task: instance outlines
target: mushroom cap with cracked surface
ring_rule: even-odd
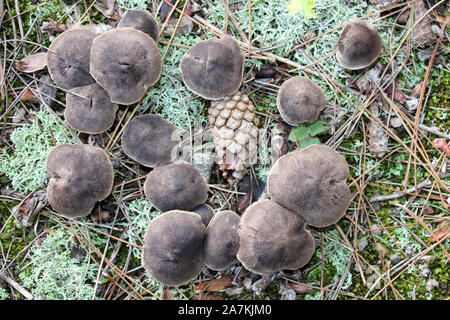
[[[94,31],[82,29],[71,29],[62,33],[54,39],[49,47],[47,55],[47,67],[52,80],[60,87],[64,89],[70,89],[76,87],[84,86],[95,82],[90,73],[90,55],[93,42],[97,35]]]
[[[64,117],[69,126],[78,131],[90,134],[98,134],[107,131],[113,124],[118,106],[110,101],[108,94],[98,85],[96,83],[92,83],[85,86],[72,88],[66,92],[66,107],[64,111]]]

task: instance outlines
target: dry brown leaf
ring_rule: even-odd
[[[392,97],[392,92],[394,91],[393,98],[393,99],[395,102],[404,103],[406,102],[406,97],[402,91],[395,85],[387,87],[386,90],[386,95],[387,93],[388,97]],[[394,90],[393,89],[394,86]]]
[[[163,300],[173,300],[174,298],[174,296],[170,290],[171,289],[165,288],[163,291],[161,298]]]
[[[225,275],[220,278],[211,280],[204,281],[200,282],[196,287],[195,285],[195,291],[198,292],[216,292],[224,289],[228,287],[232,286],[232,282],[235,276],[231,275]]]
[[[94,5],[95,8],[101,12],[104,16],[108,18],[116,21],[120,19],[122,14],[122,10],[118,8],[118,7],[115,0],[97,0]]]
[[[293,289],[296,293],[301,294],[305,294],[311,290],[312,289],[308,286],[304,284],[300,283],[288,283],[287,286],[291,289]]]
[[[449,234],[450,234],[450,223],[446,222],[442,222],[438,227],[440,228],[438,229],[432,233],[432,236],[430,236],[430,242],[432,242],[432,243],[440,240]]]
[[[21,72],[31,73],[40,70],[44,69],[47,65],[47,53],[36,53],[38,54],[33,54],[26,57],[17,62],[16,65],[17,70]]]

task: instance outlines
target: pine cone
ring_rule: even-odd
[[[259,121],[256,117],[253,105],[247,95],[238,92],[233,95],[226,97],[222,100],[212,101],[208,113],[209,122],[212,127],[212,140],[215,146],[215,150],[219,166],[219,170],[223,172],[222,176],[230,182],[236,182],[242,179],[247,172],[248,167],[256,162],[257,158],[258,128]]]

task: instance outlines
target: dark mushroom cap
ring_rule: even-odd
[[[226,210],[226,211],[217,212],[207,226],[203,245],[204,253],[204,262],[206,266],[214,270],[223,270],[237,262],[236,256],[239,246],[239,230],[240,216],[234,212]]]
[[[312,236],[305,228],[305,222],[301,217],[271,200],[262,200],[254,203],[246,209],[241,218],[239,235],[240,239],[239,244],[239,249],[237,255],[238,260],[243,264],[245,268],[255,273],[263,275],[269,275],[281,269],[296,270],[307,264],[312,257],[314,252],[314,241]]]
[[[90,145],[82,144],[76,145],[62,144],[53,148],[48,155],[46,161],[46,167],[50,178],[47,189],[47,196],[50,204],[54,210],[68,217],[76,217],[88,215],[90,213],[96,202],[104,199],[109,195],[112,189],[114,176],[112,164],[109,158],[104,150]]]
[[[103,33],[95,38],[93,42],[91,51],[90,70],[92,76],[101,87],[107,92],[110,97],[112,102],[127,105],[137,102],[142,98],[148,87],[157,82],[160,77],[162,68],[162,62],[159,50],[152,38],[143,32],[132,28],[117,28]]]
[[[198,214],[201,218],[204,225],[207,226],[213,217],[215,213],[213,208],[207,204],[201,204],[192,210],[192,212]]]
[[[157,167],[150,172],[144,184],[144,191],[147,198],[157,209],[163,212],[171,210],[183,210],[190,211],[206,201],[209,189],[205,179],[198,170],[191,165],[186,163],[172,163],[167,165]]]
[[[95,82],[90,73],[90,53],[93,41],[96,35],[92,30],[78,29],[72,29],[62,33],[54,39],[49,47],[47,55],[47,65],[49,73],[53,81],[59,86],[64,89],[69,89],[86,85]]]
[[[148,226],[144,241],[144,245],[142,253],[142,264],[152,278],[166,285],[173,286],[178,286],[194,279],[201,271],[203,267],[203,240],[205,232],[205,227],[197,214],[185,211],[174,210],[165,213],[151,220]]]
[[[117,25],[117,28],[131,27],[141,31],[147,34],[157,43],[159,39],[159,27],[158,23],[154,17],[147,11],[143,10],[135,9],[137,10],[132,10],[127,12],[121,19]]]
[[[351,194],[346,181],[349,175],[349,168],[346,160],[330,147],[323,145],[312,145],[299,151],[295,151],[283,156],[276,161],[268,176],[267,183],[267,191],[270,198],[286,208],[300,215],[309,226],[324,227],[336,223],[344,214],[350,202]]]
[[[134,118],[125,126],[121,140],[122,148],[126,155],[144,166],[151,167],[167,163],[175,159],[181,140],[176,127],[171,123],[158,115],[152,114],[146,114]]]
[[[239,45],[234,39],[229,36],[225,36],[221,38],[213,38],[199,42],[190,48],[182,59],[180,64],[180,68],[185,85],[193,92],[206,99],[215,100],[221,99],[232,94],[239,89],[242,79],[243,73],[244,57],[241,53]]]
[[[91,134],[97,134],[107,131],[113,124],[118,106],[110,101],[110,99],[106,92],[99,86],[95,83],[70,89],[66,94],[66,107],[64,112],[64,116],[66,121],[70,127],[80,132]]]
[[[382,41],[376,28],[364,21],[360,20],[354,20],[347,23],[340,35],[338,42],[338,46],[336,56],[338,62],[346,68],[353,70],[365,68],[373,63],[378,57],[382,49]]]
[[[293,126],[297,126],[306,122],[313,122],[317,120],[320,112],[325,108],[326,100],[322,90],[314,82],[307,78],[299,76],[291,78],[283,83],[280,88],[277,97],[277,106],[280,113],[285,122]]]

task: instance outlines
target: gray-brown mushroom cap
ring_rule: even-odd
[[[92,76],[96,81],[108,94],[113,103],[128,105],[138,102],[144,95],[148,88],[159,80],[162,69],[162,62],[159,50],[152,38],[143,32],[132,28],[118,28],[105,32],[94,39],[91,50],[90,71]]]
[[[278,159],[273,166],[268,176],[267,183],[267,191],[270,198],[286,208],[300,215],[309,226],[324,227],[336,223],[345,213],[351,198],[351,193],[346,181],[349,175],[349,168],[345,159],[330,147],[323,145],[311,145],[299,151],[292,152]]]
[[[158,115],[152,114],[146,114],[134,118],[125,126],[121,140],[121,144],[124,152],[129,157],[141,164],[148,167],[165,164],[175,159],[180,145],[181,141],[177,128],[171,123]]]
[[[201,218],[204,225],[207,226],[215,214],[213,208],[207,204],[201,204],[192,210],[192,212],[198,214]]]
[[[205,232],[205,228],[199,216],[193,213],[184,211],[174,210],[165,213],[151,220],[144,238],[144,245],[142,253],[142,264],[151,277],[166,285],[173,286],[178,286],[194,279],[201,271],[203,267],[203,240]]]
[[[54,39],[49,47],[47,55],[47,65],[49,73],[53,81],[60,87],[64,89],[70,89],[76,87],[84,86],[95,82],[90,73],[90,54],[93,41],[96,36],[95,32],[90,30],[76,29],[72,29],[62,33]]]
[[[325,108],[326,100],[322,90],[314,82],[307,78],[299,76],[291,78],[283,83],[280,88],[277,97],[277,106],[280,113],[285,122],[293,126],[297,126],[303,123],[316,121],[318,119],[320,111]]]
[[[180,68],[184,83],[191,91],[206,99],[215,100],[221,99],[236,92],[239,88],[242,81],[244,61],[244,57],[241,52],[239,45],[234,39],[229,36],[225,36],[221,38],[213,38],[199,42],[190,48],[182,59],[180,64]]]
[[[147,198],[157,209],[163,212],[174,210],[183,210],[190,211],[207,200],[208,193],[209,189],[205,179],[198,170],[191,165],[186,163],[173,163],[157,167],[150,172],[144,184],[144,191]]]
[[[237,262],[236,256],[239,246],[239,227],[240,219],[239,215],[232,211],[227,210],[216,213],[207,226],[203,245],[204,253],[204,262],[206,266],[214,270],[223,270]]]
[[[68,217],[76,217],[88,215],[91,211],[97,201],[105,199],[111,192],[113,185],[114,174],[112,164],[104,150],[90,145],[80,144],[75,145],[63,144],[53,148],[48,155],[46,161],[46,168],[50,177],[47,189],[47,196],[50,204],[54,210]]]
[[[237,256],[238,260],[243,264],[245,268],[255,273],[263,275],[269,275],[281,269],[295,270],[300,268],[307,264],[314,254],[314,241],[312,236],[305,228],[305,222],[301,217],[271,200],[263,200],[254,203],[246,209],[241,218],[239,236],[240,238]]]
[[[99,86],[95,83],[70,89],[66,94],[66,107],[64,112],[64,116],[66,121],[70,127],[80,132],[91,134],[97,134],[107,131],[113,124],[118,106],[110,101],[110,99],[106,92]]]
[[[382,49],[382,41],[377,29],[365,21],[359,20],[354,20],[347,23],[340,35],[337,48],[336,57],[339,63],[346,68],[353,70],[362,69],[372,64],[378,57]]]
[[[127,12],[120,20],[118,24],[117,23],[117,28],[131,27],[141,31],[149,35],[156,43],[159,39],[159,27],[158,23],[154,17],[148,12],[144,10],[135,9]]]

